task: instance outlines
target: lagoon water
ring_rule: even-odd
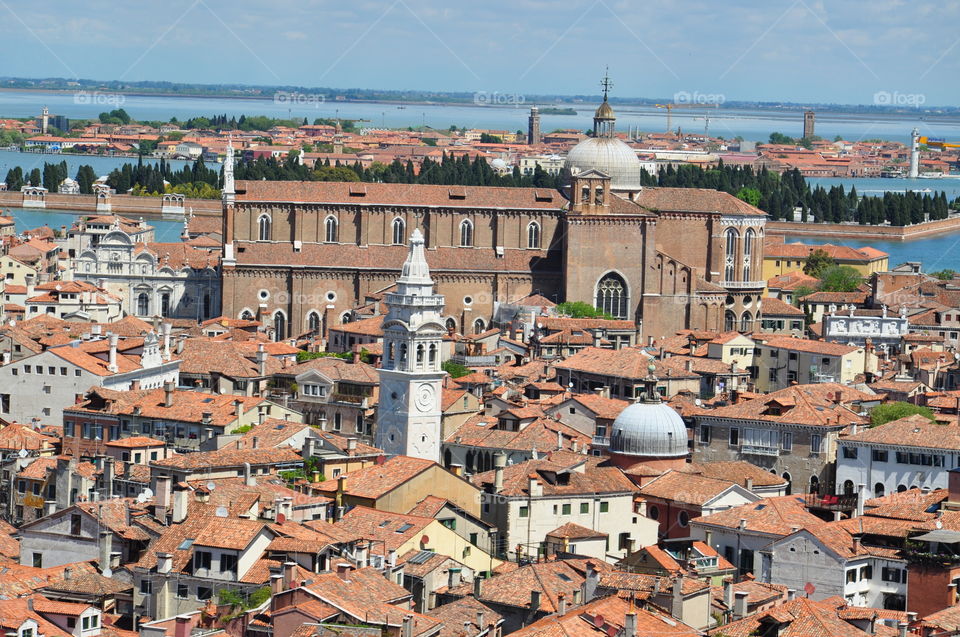
[[[0,207],[0,214],[14,217],[17,231],[21,232],[25,230],[41,227],[45,225],[55,230],[59,229],[63,226],[70,227],[80,214],[90,215],[90,212],[74,212],[62,210],[49,210],[27,209],[12,207]],[[179,242],[183,226],[183,222],[155,219],[146,219],[147,223],[155,228],[155,239],[159,242]],[[134,215],[128,215],[133,218],[138,218]]]

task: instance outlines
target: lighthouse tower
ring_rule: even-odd
[[[441,397],[444,372],[441,368],[440,353],[444,331],[442,317],[445,297],[434,293],[434,286],[425,257],[424,238],[418,227],[410,234],[408,255],[395,291],[386,295],[385,301],[389,309],[383,323],[384,339],[384,356],[380,371],[380,397],[377,412],[376,445],[391,455],[406,455],[440,462],[441,432]]]

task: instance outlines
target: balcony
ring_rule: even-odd
[[[493,355],[471,355],[455,354],[450,357],[451,362],[468,367],[494,367],[499,365],[497,356]]]
[[[858,495],[842,495],[807,493],[802,496],[807,508],[829,511],[852,511],[856,509],[858,499]]]
[[[591,443],[594,448],[601,447],[609,447],[610,443],[610,438],[605,436],[598,436],[596,435],[592,437],[592,443]]]
[[[762,280],[758,281],[720,281],[719,284],[723,287],[734,290],[745,289],[757,290],[757,289],[761,290],[766,287],[766,282]]]
[[[779,447],[775,447],[756,445],[751,445],[743,444],[741,447],[741,453],[745,454],[766,456],[773,457],[777,457],[780,455],[780,451]]]

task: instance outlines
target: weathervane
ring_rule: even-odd
[[[608,65],[605,69],[605,74],[600,84],[603,89],[603,101],[606,102],[608,97],[609,90],[613,87],[613,83],[609,78],[609,68]]]

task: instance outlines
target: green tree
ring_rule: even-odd
[[[813,293],[816,291],[814,288],[807,286],[801,285],[794,289],[792,297],[793,303],[795,306],[800,307],[800,299]]]
[[[809,254],[805,261],[803,272],[812,277],[821,278],[821,274],[829,267],[835,265],[835,261],[823,249],[816,249]]]
[[[35,186],[41,186],[42,182],[41,172],[39,168],[33,168],[29,175],[29,179],[30,185]]]
[[[480,137],[480,143],[502,143],[502,138],[498,136],[492,135],[486,133],[482,133]]]
[[[474,372],[475,371],[450,360],[447,360],[441,364],[442,370],[447,372],[454,379],[465,376]]]
[[[775,144],[792,145],[795,143],[793,138],[790,137],[778,132],[772,132],[769,137],[769,144]]]
[[[834,265],[824,269],[820,277],[821,281],[819,288],[821,291],[836,292],[855,292],[863,281],[863,277],[857,270],[850,266],[844,266]]]
[[[759,206],[761,199],[761,193],[759,189],[748,187],[742,187],[737,193],[737,198],[750,204],[755,207]]]
[[[566,302],[558,304],[555,309],[558,314],[574,318],[598,318],[613,319],[611,315],[585,302],[578,301],[574,302]]]
[[[945,269],[938,271],[930,273],[930,274],[938,279],[943,280],[950,280],[956,277],[957,272],[951,269]]]
[[[871,426],[877,426],[909,416],[917,414],[921,415],[932,421],[934,420],[933,412],[929,407],[916,405],[906,402],[898,401],[879,405],[870,412]]]

